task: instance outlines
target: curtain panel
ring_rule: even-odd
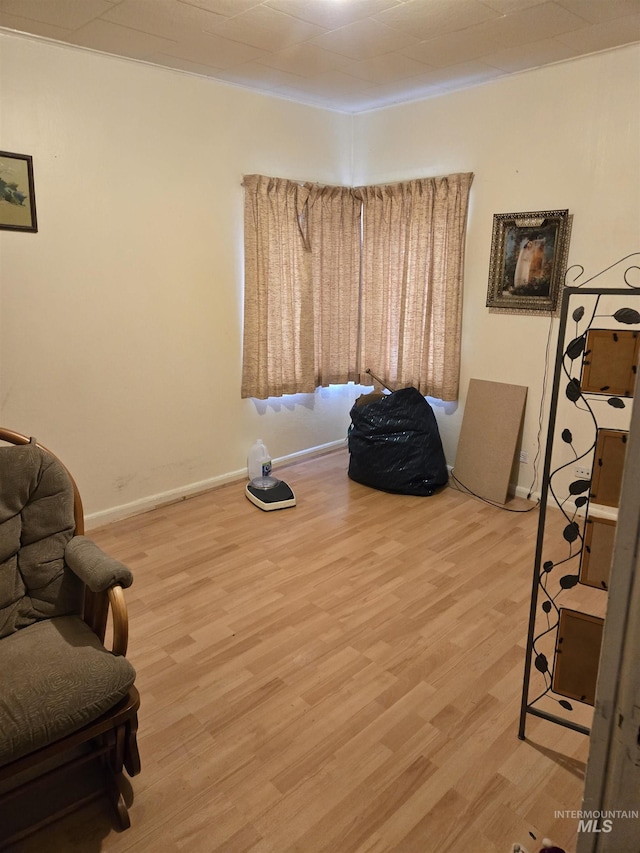
[[[299,392],[312,392],[320,385],[357,381],[357,366],[360,254],[360,202],[350,188],[325,186],[254,175],[244,177],[245,197],[245,274],[242,397],[264,398]]]
[[[315,325],[315,375],[316,387],[359,381],[358,357],[359,335],[361,239],[361,203],[351,188],[314,185],[310,191],[308,207],[312,286],[314,297]]]
[[[413,385],[423,394],[446,400],[457,399],[459,375],[463,261],[469,193],[473,175],[467,173],[386,185],[354,188],[301,183],[255,175],[245,176],[245,280],[242,396],[261,398],[299,392],[313,392],[319,385],[372,382],[364,370],[369,369],[393,389]]]
[[[284,180],[252,175],[244,178],[245,194],[245,281],[242,397],[264,398],[302,391],[312,393],[315,389],[313,362],[314,338],[314,313],[310,271],[310,257],[305,244],[302,221],[309,192],[305,186]]]
[[[464,252],[469,194],[473,176],[470,172],[436,178],[420,179],[389,185],[361,187],[356,190],[363,202],[361,353],[360,362],[392,389],[414,386],[423,394],[447,401],[457,400],[459,379]]]

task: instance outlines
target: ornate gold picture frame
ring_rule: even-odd
[[[514,312],[535,313],[553,313],[556,309],[567,265],[571,220],[568,209],[534,212],[495,214],[493,218],[493,228],[487,300],[487,307],[510,313]]]

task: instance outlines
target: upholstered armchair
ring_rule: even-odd
[[[110,794],[121,829],[130,825],[123,787],[123,767],[131,777],[141,770],[136,741],[139,696],[134,686],[135,670],[126,658],[128,631],[124,589],[132,584],[131,572],[85,537],[82,504],[74,480],[59,460],[34,440],[4,428],[0,433],[0,502],[0,846],[21,837],[102,792]],[[42,807],[50,800],[54,809],[41,808],[25,827],[14,819],[25,811],[16,804],[29,790]],[[101,784],[75,783],[80,793],[72,803],[59,801],[60,789],[75,791],[68,778],[90,770],[94,781],[97,775]],[[103,645],[111,606],[112,650]]]

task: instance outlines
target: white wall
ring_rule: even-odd
[[[344,183],[343,153],[351,147],[351,119],[344,115],[295,104],[187,75],[26,38],[0,34],[0,149],[33,155],[39,233],[0,232],[0,424],[30,434],[58,453],[76,476],[89,515],[103,512],[219,478],[246,467],[247,450],[258,436],[265,440],[274,458],[345,438],[355,388],[327,389],[266,404],[240,399],[242,290],[243,176],[252,172],[332,183]]]
[[[460,405],[436,408],[448,461],[453,462],[468,380],[475,377],[530,386],[523,446],[533,458],[549,321],[540,317],[491,315],[485,306],[493,213],[568,207],[574,215],[570,259],[595,272],[629,251],[638,250],[640,47],[627,48],[431,100],[352,117],[257,94],[180,73],[12,35],[0,34],[0,149],[33,155],[39,234],[0,232],[0,424],[31,434],[60,454],[77,478],[89,515],[98,521],[242,470],[250,444],[261,436],[275,458],[344,439],[356,388],[332,388],[267,403],[240,400],[242,285],[242,175],[254,172],[329,183],[362,184],[463,171],[474,171],[468,232]],[[529,485],[532,466],[521,466],[520,484]]]
[[[474,174],[468,224],[464,297],[461,396],[458,407],[435,407],[448,461],[453,462],[470,377],[523,385],[529,388],[522,448],[529,453],[530,464],[520,466],[519,483],[526,492],[532,481],[549,322],[546,316],[492,314],[486,306],[493,214],[568,208],[574,218],[568,263],[581,263],[591,275],[631,252],[640,250],[640,49],[638,45],[527,73],[459,93],[356,116],[354,154],[355,184],[380,183],[473,170]],[[551,359],[555,354],[557,319],[552,331]],[[607,278],[607,284],[621,286],[620,279]]]

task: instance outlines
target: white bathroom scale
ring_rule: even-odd
[[[246,497],[255,505],[265,511],[279,510],[295,506],[296,500],[293,492],[287,483],[272,477],[258,477],[248,483],[245,488]]]

